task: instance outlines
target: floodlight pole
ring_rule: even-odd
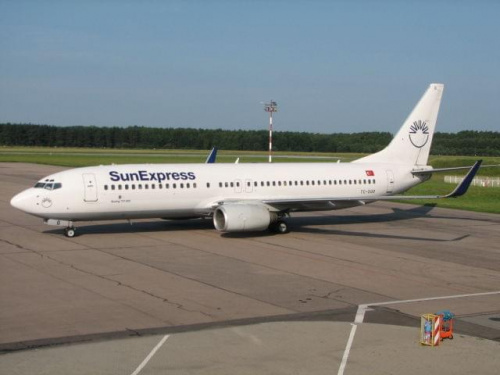
[[[266,103],[265,106],[265,111],[269,113],[269,163],[273,162],[272,161],[272,139],[273,123],[272,121],[274,112],[277,112],[278,108],[276,102],[271,100],[270,103]]]

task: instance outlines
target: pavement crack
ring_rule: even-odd
[[[323,295],[319,295],[312,293],[310,294],[311,296],[323,299],[328,299],[339,300],[338,298],[342,297],[341,296],[337,294],[343,290],[345,288],[340,288],[329,292],[328,293]],[[335,298],[331,298],[333,294],[334,296],[335,294]]]
[[[173,306],[177,309],[187,312],[194,313],[198,313],[202,315],[211,318],[215,318],[210,314],[200,311],[186,308],[183,304],[176,302],[171,301],[167,298],[160,296],[148,291],[141,289],[114,279],[110,277],[104,276],[84,269],[76,266],[72,264],[59,260],[48,255],[45,255],[46,258],[51,260],[63,266],[68,267],[77,271],[106,281],[115,283],[119,287],[124,287],[137,292],[144,294],[148,296],[156,299]]]
[[[0,242],[2,242],[17,248],[23,250],[33,252],[37,254],[41,255],[43,255],[31,249],[24,247],[23,246],[9,241],[4,239],[0,239]]]

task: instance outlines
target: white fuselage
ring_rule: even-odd
[[[339,202],[344,197],[362,197],[367,199],[328,205],[309,204],[291,207],[288,211],[310,211],[351,207],[373,201],[379,197],[400,193],[423,181],[410,173],[411,166],[395,164],[369,163],[261,163],[257,164],[146,164],[101,166],[72,169],[47,176],[38,183],[39,187],[27,189],[12,199],[12,205],[30,214],[47,219],[56,219],[76,221],[89,220],[147,218],[174,218],[197,217],[210,215],[219,202],[256,201],[298,199],[308,200],[334,198]]]

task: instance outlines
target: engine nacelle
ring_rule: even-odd
[[[255,204],[229,204],[227,205],[223,205],[217,208],[214,213],[213,218],[214,225],[217,230],[223,232],[237,232],[260,231],[266,230],[272,222],[276,220],[276,214],[271,212],[264,206]]]

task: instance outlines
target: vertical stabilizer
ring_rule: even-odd
[[[357,162],[393,163],[415,165],[427,165],[430,150],[442,96],[444,84],[432,83],[422,97],[391,142],[386,148],[376,153],[354,161]]]

